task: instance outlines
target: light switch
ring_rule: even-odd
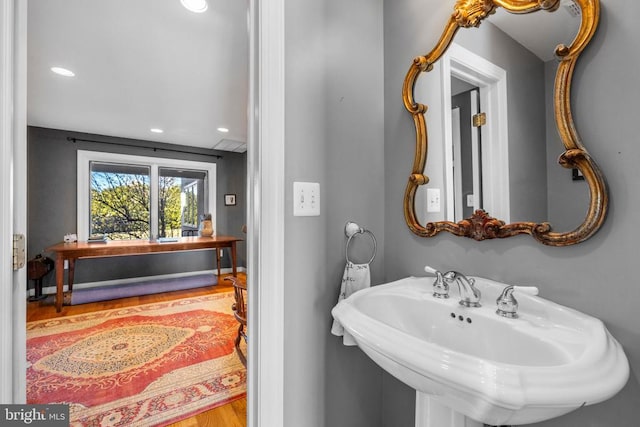
[[[320,216],[320,187],[319,183],[301,182],[294,182],[293,189],[293,205],[294,203],[293,212],[294,216]]]
[[[440,204],[440,189],[434,188],[427,188],[427,212],[440,212],[441,209]]]
[[[466,205],[467,203],[467,207],[471,207],[471,208],[475,206],[475,199],[473,194],[468,194],[466,200],[467,198]]]

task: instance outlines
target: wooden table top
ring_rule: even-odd
[[[244,239],[230,236],[214,236],[210,237],[182,237],[175,241],[168,241],[164,242],[145,240],[117,240],[93,243],[83,242],[61,243],[48,247],[45,251],[50,252],[54,252],[65,257],[73,257],[73,258],[139,254],[207,249],[232,246],[236,242],[241,241]]]

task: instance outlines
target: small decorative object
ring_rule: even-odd
[[[234,194],[225,194],[225,206],[235,206],[236,204],[236,195]]]
[[[63,239],[65,243],[68,243],[77,242],[77,234],[65,234]]]
[[[199,233],[201,237],[210,237],[212,236],[214,231],[212,223],[211,214],[206,214],[201,218]]]

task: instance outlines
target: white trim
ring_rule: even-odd
[[[13,160],[14,164],[13,175],[14,182],[13,209],[14,218],[13,222],[14,232],[26,235],[25,244],[28,240],[27,229],[27,85],[27,10],[28,1],[15,1],[15,31],[14,102],[14,151]],[[26,403],[26,372],[27,368],[26,345],[26,298],[27,280],[26,267],[13,274],[13,380],[13,403]]]
[[[487,112],[487,125],[482,127],[481,134],[483,145],[482,153],[483,171],[483,206],[492,216],[510,223],[509,167],[507,97],[507,74],[505,70],[453,42],[442,59],[443,112],[451,111],[451,94],[450,83],[446,83],[453,75],[480,88],[480,102]],[[451,123],[449,114],[443,114],[443,127],[445,146],[445,150],[450,150],[451,140]],[[447,175],[447,189],[453,188],[453,175],[450,182]],[[445,151],[445,160],[450,162],[452,154]],[[490,140],[491,144],[483,143]]]
[[[77,150],[77,232],[78,240],[83,241],[87,239],[89,227],[89,165],[91,161],[122,163],[146,166],[150,166],[150,183],[158,182],[158,168],[167,167],[207,171],[207,180],[205,194],[205,208],[212,216],[212,221],[215,231],[216,227],[216,184],[217,178],[216,172],[217,164],[212,163],[154,157],[140,156],[112,153]],[[152,237],[157,237],[158,221],[156,213],[158,209],[158,190],[156,185],[151,185],[151,225],[150,223]]]
[[[472,169],[473,206],[474,211],[484,207],[480,205],[479,196],[484,193],[481,187],[483,169],[480,157],[480,144],[478,132],[474,128],[472,123],[467,123],[465,126],[471,127],[471,139],[472,161]],[[473,122],[473,116],[482,112],[478,110],[478,99],[479,95],[478,91],[470,90],[470,95],[471,117]]]
[[[460,158],[454,154],[454,145],[452,129],[453,123],[452,115],[447,113],[452,111],[451,96],[451,65],[446,54],[439,63],[441,68],[442,109],[444,152],[444,178],[446,207],[445,218],[449,221],[456,221],[455,210],[455,201],[457,184],[454,175],[454,168],[449,166],[454,165],[454,158],[459,164]]]
[[[284,426],[284,418],[284,218],[285,82],[284,52],[285,36],[284,0],[273,0],[267,1],[249,0],[250,64],[249,117],[249,133],[247,155],[247,167],[248,223],[247,246],[249,304],[248,316],[249,330],[248,357],[248,427]]]
[[[151,201],[150,210],[150,239],[155,240],[159,235],[159,220],[158,216],[159,200],[159,168],[157,164],[152,164],[150,167],[150,203]],[[89,212],[87,211],[85,218],[89,218]],[[87,173],[86,180],[89,181],[89,176]],[[213,228],[216,229],[215,222],[213,222]],[[84,193],[88,196],[90,193]],[[77,200],[80,200],[79,196]],[[88,228],[82,230],[88,230]]]
[[[14,51],[14,0],[2,0],[0,7],[0,140],[0,199],[4,205],[0,212],[0,283],[4,284],[0,288],[0,343],[0,368],[3,373],[3,381],[0,381],[0,403],[13,403],[13,379],[7,373],[13,373],[13,322],[14,318],[12,286],[8,286],[13,282],[12,260],[13,204],[13,141],[14,119],[13,113],[14,103],[14,68],[15,64]]]
[[[26,327],[24,322],[26,306],[26,274],[24,268],[14,272],[12,268],[12,233],[26,234],[26,33],[27,1],[2,0],[0,4],[0,198],[3,204],[0,215],[0,284],[0,332],[0,371],[6,373],[0,383],[0,403],[24,403],[26,399]]]
[[[453,184],[454,192],[447,191],[447,217],[449,221],[458,221],[463,219],[463,215],[465,203],[463,199],[462,184],[461,146],[460,115],[460,108],[456,107],[452,109],[451,119],[452,129],[453,163]],[[454,208],[449,211],[450,197],[454,202]],[[447,166],[447,174],[451,173]]]

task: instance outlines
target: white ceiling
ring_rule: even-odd
[[[557,45],[562,44],[569,45],[577,34],[581,21],[579,13],[581,9],[571,0],[561,0],[560,8],[552,12],[540,11],[533,13],[518,15],[512,14],[501,8],[497,9],[495,15],[489,17],[489,21],[513,38],[545,62],[554,59],[554,52]]]
[[[208,10],[200,14],[187,11],[178,0],[30,0],[28,22],[28,125],[200,147],[244,151],[247,137],[248,57],[247,8],[244,0],[209,0]],[[56,75],[49,70],[53,65],[73,70],[77,76],[69,78]],[[149,128],[162,128],[163,134],[151,133]],[[228,128],[226,135],[217,131],[218,126]],[[216,145],[221,141],[226,148]]]
[[[247,133],[248,59],[247,7],[244,0],[209,0],[208,11],[198,14],[186,10],[178,0],[30,0],[28,28],[28,124],[36,126],[231,151],[246,151]],[[569,43],[576,33],[580,20],[571,16],[565,7],[572,4],[571,0],[562,0],[563,5],[554,13],[541,12],[515,16],[499,8],[491,21],[545,61],[553,59],[553,49],[559,42]],[[65,67],[75,72],[76,77],[66,78],[50,72],[52,66]],[[163,134],[151,133],[149,128],[162,128]],[[228,128],[227,135],[217,131],[218,126]]]

